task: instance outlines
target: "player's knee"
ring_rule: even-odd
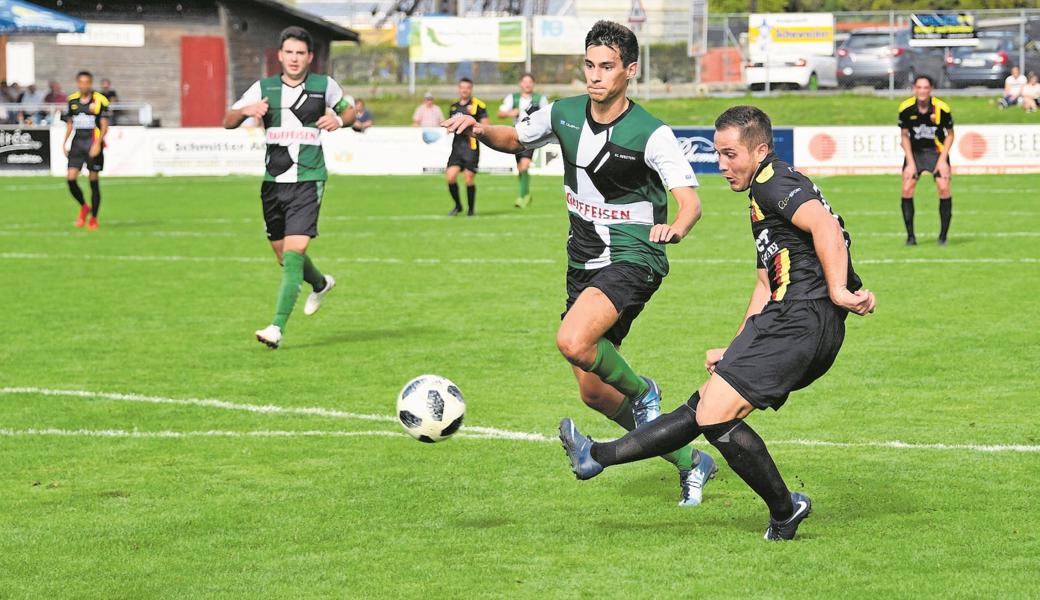
[[[590,352],[594,352],[594,347],[579,336],[563,330],[558,333],[556,341],[558,349],[564,357],[568,359],[571,363],[581,366],[592,361],[587,360],[587,356]]]

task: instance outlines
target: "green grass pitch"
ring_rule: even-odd
[[[812,495],[815,511],[792,544],[762,541],[767,515],[761,501],[723,464],[700,509],[679,510],[674,469],[661,460],[619,467],[590,482],[575,482],[557,442],[464,436],[433,446],[416,443],[389,420],[399,388],[414,375],[432,371],[455,380],[468,398],[467,424],[552,437],[560,417],[571,416],[600,439],[619,434],[612,424],[581,405],[568,366],[555,349],[554,334],[564,299],[566,216],[557,178],[534,178],[535,204],[527,211],[514,210],[515,178],[478,176],[480,218],[449,220],[446,186],[434,177],[338,177],[330,180],[312,256],[341,282],[319,314],[306,318],[298,304],[281,350],[269,351],[251,335],[270,321],[280,275],[263,234],[256,177],[105,179],[100,232],[74,230],[75,207],[60,179],[0,179],[0,307],[4,316],[0,353],[0,598],[289,597],[477,598],[1034,597],[1040,541],[1036,295],[1040,292],[1040,176],[957,176],[951,243],[938,248],[935,188],[926,179],[917,194],[918,248],[904,248],[896,177],[817,178],[826,198],[846,219],[859,272],[880,301],[874,317],[849,319],[846,344],[833,370],[777,412],[751,415],[791,487]],[[673,268],[623,348],[636,369],[659,378],[671,409],[703,381],[703,350],[730,341],[756,278],[745,196],[729,192],[720,177],[703,177],[703,218],[686,241],[669,249]]]

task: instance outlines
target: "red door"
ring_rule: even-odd
[[[213,127],[221,125],[227,108],[226,93],[226,63],[224,39],[216,36],[181,36],[181,127]]]

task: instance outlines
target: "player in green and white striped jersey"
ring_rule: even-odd
[[[548,98],[534,92],[535,79],[531,73],[524,73],[521,77],[519,83],[520,91],[507,95],[500,106],[498,112],[498,118],[512,118],[515,125],[523,117],[548,105]],[[519,194],[515,204],[516,208],[525,208],[531,203],[529,170],[535,149],[529,149],[516,154],[519,186]]]
[[[261,190],[263,212],[268,238],[283,272],[274,320],[271,325],[255,332],[257,340],[274,349],[280,345],[284,328],[297,300],[302,280],[311,285],[313,290],[305,304],[305,315],[318,311],[325,296],[335,285],[335,279],[320,272],[306,253],[310,240],[318,235],[317,221],[327,175],[321,143],[321,132],[335,130],[352,124],[355,118],[354,103],[331,77],[308,72],[313,58],[313,43],[308,31],[298,27],[290,27],[281,32],[278,56],[283,70],[281,74],[256,81],[232,107],[225,117],[224,126],[229,129],[238,128],[248,117],[262,122],[266,132],[266,168]]]
[[[556,343],[573,367],[584,403],[629,430],[660,415],[660,390],[652,378],[639,376],[621,355],[618,348],[636,318],[668,272],[665,244],[681,242],[701,216],[696,178],[671,129],[626,97],[628,82],[637,73],[638,43],[632,31],[614,22],[599,21],[586,36],[585,72],[588,94],[559,100],[521,118],[515,127],[482,125],[467,115],[454,116],[443,124],[452,133],[472,132],[483,143],[502,152],[515,153],[556,141],[561,145],[564,162],[564,194],[569,214],[567,305]],[[679,468],[682,506],[699,505],[703,486],[717,469],[711,456],[689,446],[664,456]],[[680,208],[672,224],[667,223],[669,190]]]

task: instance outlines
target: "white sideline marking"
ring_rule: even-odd
[[[151,262],[225,262],[248,263],[272,263],[272,258],[264,256],[246,257],[222,256],[146,255],[84,255],[12,252],[1,252],[0,259],[13,260],[73,260]],[[493,265],[498,264],[521,265],[550,265],[563,264],[564,259],[512,258],[459,258],[451,259],[425,258],[405,259],[390,257],[326,257],[321,262],[359,264],[416,264]],[[1030,257],[1016,258],[901,258],[859,259],[854,261],[856,265],[926,264],[1031,264],[1040,263],[1040,258]],[[669,260],[675,264],[731,264],[748,265],[750,261],[743,259],[677,258]]]
[[[237,403],[211,399],[180,399],[131,394],[53,389],[30,387],[0,387],[0,394],[33,394],[47,396],[57,396],[102,399],[118,401],[189,406],[197,406],[263,414],[279,414],[300,415],[368,421],[396,423],[398,419],[391,415],[377,415],[356,413],[318,407],[289,407],[273,405],[261,405]],[[464,425],[462,430],[473,436],[484,436],[500,439],[543,441],[549,439],[541,434],[518,432],[486,427]]]
[[[396,418],[389,415],[369,415],[315,407],[287,407],[272,405],[241,404],[209,399],[179,399],[129,394],[29,387],[0,387],[0,394],[28,394],[107,399],[121,401],[198,406],[267,414],[295,414],[383,422],[397,422]],[[145,431],[36,428],[22,429],[0,429],[0,437],[59,436],[68,437],[160,438],[215,437],[344,437],[367,436],[393,437],[407,435],[403,432],[385,431],[285,431],[271,430],[249,431]],[[1009,444],[1005,445],[981,444],[916,443],[899,441],[839,442],[820,440],[792,439],[788,440],[770,440],[770,444],[788,445],[806,447],[957,451],[971,451],[991,453],[1040,453],[1040,445]],[[540,442],[556,442],[557,438],[535,433],[519,432],[488,427],[464,426],[455,437]]]

